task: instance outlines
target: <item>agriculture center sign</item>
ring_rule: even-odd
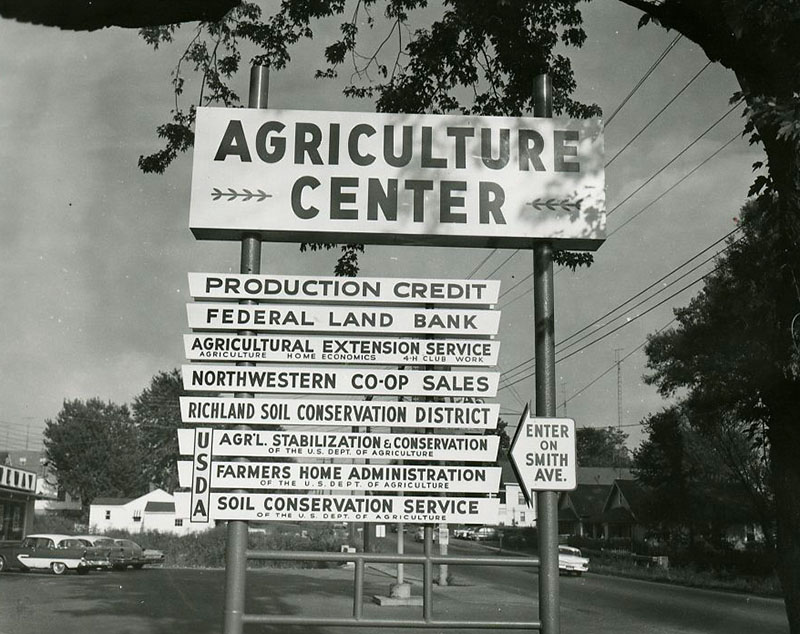
[[[605,238],[603,139],[599,120],[544,119],[508,117],[390,114],[254,109],[199,108],[197,113],[189,228],[200,239],[239,239],[244,233],[257,233],[265,240],[514,247],[529,247],[533,240],[550,240],[560,248],[596,250]]]

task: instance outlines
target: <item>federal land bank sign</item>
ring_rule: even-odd
[[[297,241],[299,236],[309,240],[451,246],[530,247],[534,240],[550,240],[559,248],[595,250],[605,238],[605,205],[602,128],[598,119],[585,120],[249,109],[199,108],[197,114],[189,226],[197,239],[238,239],[251,231],[270,241]]]

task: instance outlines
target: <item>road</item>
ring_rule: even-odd
[[[125,572],[94,572],[86,576],[12,573],[0,574],[0,634],[221,634],[224,597],[224,570],[147,569]],[[781,601],[725,593],[704,591],[589,574],[581,578],[562,578],[562,633],[667,634],[786,634],[788,629]],[[533,571],[492,567],[460,567],[453,570],[459,586],[434,589],[434,614],[436,619],[480,619],[525,620],[536,618],[537,577]],[[271,570],[248,573],[246,612],[255,613],[301,614],[311,616],[350,616],[352,609],[352,570]],[[268,632],[272,634],[349,634],[359,629],[291,627],[246,627],[245,632]],[[420,608],[382,608],[368,602],[364,607],[364,616],[383,618],[420,617]],[[365,597],[386,593],[393,577],[372,567],[365,576]],[[452,544],[451,551],[478,552],[484,547],[472,544]],[[415,630],[389,628],[379,634],[398,634]],[[419,576],[413,567],[408,567],[409,578]],[[419,544],[409,544],[408,551],[419,549]],[[378,631],[363,627],[367,634]],[[414,595],[422,592],[415,584]]]

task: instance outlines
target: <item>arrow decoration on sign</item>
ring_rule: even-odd
[[[265,192],[261,189],[256,190],[257,194],[244,187],[241,192],[229,187],[226,192],[214,187],[211,194],[213,200],[216,201],[226,197],[229,202],[240,197],[242,202],[247,202],[254,198],[258,203],[273,196]]]
[[[545,200],[537,198],[525,204],[539,211],[545,210],[556,211],[559,209],[569,212],[575,212],[580,211],[581,202],[580,200],[573,202],[567,199],[558,200],[551,198]]]
[[[533,506],[533,491],[549,491],[572,490],[576,488],[576,446],[575,421],[568,418],[551,418],[529,417],[529,407],[525,405],[509,450],[509,459],[529,508]]]

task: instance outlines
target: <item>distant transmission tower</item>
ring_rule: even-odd
[[[620,429],[622,424],[622,392],[621,369],[620,352],[624,349],[620,348],[614,349],[615,355],[615,362],[617,370],[617,389],[618,429]]]

